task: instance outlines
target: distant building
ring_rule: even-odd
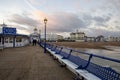
[[[63,36],[51,33],[52,34],[47,34],[46,36],[46,40],[51,41],[55,41],[64,39],[63,38]]]
[[[105,40],[104,36],[102,35],[100,35],[96,37],[95,42],[104,42]]]
[[[63,36],[59,35],[57,35],[57,40],[63,40]]]
[[[85,36],[85,42],[95,42],[96,37],[89,37]]]
[[[51,34],[46,34],[46,40],[51,41],[57,41],[57,34],[49,33]]]
[[[100,35],[96,37],[89,37],[85,36],[85,42],[104,42],[105,40],[104,36]]]
[[[116,42],[120,42],[120,37],[110,36],[106,38],[106,41]]]
[[[85,33],[83,32],[79,32],[78,30],[75,32],[70,33],[70,36],[71,40],[80,41],[82,41],[82,43],[85,39]]]

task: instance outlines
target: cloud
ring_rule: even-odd
[[[110,18],[109,17],[107,18],[96,16],[92,18],[94,19],[93,20],[99,23],[106,23],[104,22],[109,21]]]
[[[38,20],[41,20],[42,21],[46,16],[48,19],[49,15],[50,14],[47,14],[44,12],[40,10],[34,10],[32,13],[33,17]]]
[[[120,31],[120,20],[119,22],[120,16],[120,9],[119,11],[120,5],[120,0],[79,0],[72,1],[72,0],[59,1],[59,0],[54,1],[54,3],[49,0],[30,0],[18,1],[14,0],[13,2],[7,1],[7,5],[5,0],[4,3],[2,0],[1,4],[2,3],[3,8],[1,8],[1,18],[8,19],[8,20],[12,25],[14,22],[14,26],[19,29],[19,33],[22,29],[23,31],[25,30],[29,32],[33,31],[34,26],[35,27],[37,27],[41,28],[42,32],[44,32],[44,21],[43,21],[45,17],[48,19],[47,26],[47,32],[60,33],[69,33],[76,30],[76,29],[80,29],[80,31],[85,31],[87,34],[92,35],[96,34],[97,35],[102,34],[106,35],[112,34],[110,35],[115,34],[117,35]],[[12,4],[16,4],[14,5],[10,5]],[[65,6],[63,5],[68,4]],[[10,2],[11,4],[9,4]],[[4,13],[4,17],[3,15]],[[12,13],[12,17],[11,15]],[[9,7],[10,6],[12,7]],[[58,11],[60,12],[57,12]]]
[[[38,21],[32,18],[27,15],[25,15],[13,14],[11,18],[8,19],[10,20],[8,21],[13,22],[20,25],[25,25],[29,27],[36,27],[40,25],[40,23],[36,22]]]
[[[109,3],[113,6],[118,9],[120,6],[120,0],[107,0],[108,2]]]
[[[52,27],[48,28],[53,31],[60,32],[70,32],[77,28],[83,27],[87,27],[88,26],[83,20],[78,17],[80,16],[75,15],[77,14],[62,12],[64,13],[59,13],[53,14],[52,18],[53,16],[52,21],[53,19],[53,22],[48,24]]]
[[[91,36],[96,36],[100,35],[107,36],[120,36],[119,33],[120,35],[120,31],[114,31],[102,29],[99,29],[91,28],[91,33],[88,33],[93,35]],[[95,33],[95,34],[94,35],[94,33]],[[89,34],[89,36],[90,36],[90,35]]]
[[[109,16],[105,16],[99,17],[101,16],[97,16],[93,17],[93,19],[95,22],[97,26],[107,26],[107,24],[106,23],[110,21],[111,17]]]
[[[67,33],[75,31],[77,29],[79,29],[83,31],[81,32],[85,31],[87,35],[98,35],[103,34],[107,35],[112,34],[117,34],[120,32],[116,31],[118,32],[109,31],[111,30],[110,27],[109,28],[107,24],[112,18],[113,17],[108,14],[109,15],[99,16],[95,16],[92,14],[86,12],[82,13],[82,11],[80,15],[79,15],[75,13],[63,12],[56,12],[51,14],[47,14],[41,11],[35,11],[32,13],[32,17],[31,18],[30,14],[24,14],[18,15],[20,14],[15,14],[8,20],[15,23],[19,26],[15,26],[19,29],[24,31],[25,32],[24,30],[28,30],[27,32],[29,32],[33,31],[33,28],[36,27],[40,26],[42,30],[43,33],[44,31],[44,24],[43,20],[46,16],[48,20],[47,25],[47,32],[49,33],[53,32],[54,33],[63,33],[67,32]],[[118,26],[114,27],[112,27],[114,31],[118,28],[120,27]],[[90,28],[93,24],[94,26],[91,28]],[[25,29],[25,26],[29,26],[27,27]],[[39,22],[37,21],[38,19],[39,21]],[[118,24],[118,21],[117,22]]]
[[[110,16],[93,16],[92,14],[88,13],[81,13],[81,15],[70,13],[64,12],[59,13],[53,14],[52,18],[49,19],[52,20],[52,23],[50,23],[47,25],[51,27],[48,27],[48,30],[59,32],[70,32],[75,30],[76,29],[84,28],[88,28],[94,24],[94,26],[100,27],[98,26],[103,27],[107,27],[108,26],[107,23],[108,22],[112,19],[111,18]]]
[[[12,15],[12,17],[8,20],[11,22],[13,22],[19,25],[18,27],[21,27],[21,28],[22,31],[22,29],[24,30],[28,30],[29,32],[33,31],[33,28],[36,27],[40,26],[42,30],[43,33],[44,31],[44,21],[43,21],[45,17],[48,19],[47,26],[47,32],[49,33],[53,32],[54,33],[65,33],[65,32],[69,33],[75,31],[77,29],[84,30],[81,32],[85,31],[87,34],[92,35],[98,35],[102,34],[107,35],[112,34],[110,35],[114,34],[118,34],[119,32],[119,30],[116,30],[120,28],[120,26],[117,26],[116,23],[119,24],[119,22],[115,19],[114,21],[113,18],[114,16],[113,15],[108,13],[109,14],[99,15],[95,15],[94,13],[84,12],[80,12],[80,14],[76,13],[66,12],[59,12],[49,13],[49,14],[39,10],[35,11],[34,11],[30,14],[16,14]],[[23,28],[22,27],[24,27],[27,26],[29,27],[25,29]],[[112,25],[110,25],[110,23],[115,23]],[[109,29],[112,28],[114,29]],[[101,32],[103,33],[98,33]],[[111,31],[112,30],[114,31]]]
[[[42,24],[36,20],[38,19],[36,19],[30,14],[24,13],[20,14],[13,14],[9,19],[8,17],[8,21],[11,22],[9,23],[13,25],[10,25],[16,28],[17,28],[18,33],[19,33],[22,34],[20,33],[26,34],[24,33],[28,34],[32,33],[34,28],[37,27],[35,28],[40,28],[38,27]],[[9,25],[8,24],[8,26],[9,26]]]
[[[39,1],[37,0],[25,0],[27,1],[31,4],[38,5],[40,5]]]
[[[47,31],[50,32],[70,32],[74,30],[75,29],[83,27],[87,27],[87,26],[91,24],[89,22],[89,24],[86,22],[76,14],[75,13],[63,12],[55,12],[51,14],[47,14],[41,11],[34,11],[33,14],[36,19],[37,17],[37,20],[41,21],[42,25],[41,23],[41,26],[44,26],[43,18],[44,20],[45,16],[48,20],[47,25]]]
[[[22,34],[29,35],[31,33],[27,30],[22,30],[17,28],[17,32],[18,34]]]

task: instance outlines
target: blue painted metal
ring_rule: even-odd
[[[60,54],[60,52],[61,52],[63,48],[61,47],[57,47],[55,51],[55,54]]]
[[[62,56],[62,59],[66,59],[69,55],[68,53],[62,51],[60,52],[62,53],[58,54]]]
[[[46,23],[45,25],[45,34],[44,45],[44,53],[46,53]]]
[[[13,39],[13,47],[15,47],[15,43],[16,41],[15,40],[16,36],[14,36]]]
[[[51,49],[51,47],[54,47],[48,43],[46,45],[47,48]]]
[[[103,80],[120,80],[120,77],[117,76],[120,76],[120,74],[118,73],[114,70],[109,67],[103,67],[99,65],[92,63],[90,63],[86,69],[88,71],[93,74],[97,76]]]
[[[65,59],[66,59],[72,62],[77,65],[79,66],[75,69],[84,69],[95,75],[101,79],[104,80],[120,80],[120,73],[116,72],[116,71],[109,67],[105,67],[101,66],[98,64],[92,63],[91,60],[92,58],[96,57],[101,59],[110,61],[118,63],[120,63],[120,60],[110,58],[106,57],[93,54],[83,52],[67,48],[63,47],[57,47],[57,48],[56,50],[56,46],[53,46],[53,44],[51,50],[53,50],[58,54],[64,57],[62,58]],[[83,59],[79,56],[77,56],[70,54],[73,52],[77,52],[81,54],[84,54],[89,56],[88,59],[88,60]],[[63,48],[69,50],[71,51],[69,53],[62,51]],[[50,46],[52,45],[48,45],[48,47]]]
[[[28,37],[28,35],[18,34],[6,34],[0,33],[0,35],[4,36],[2,37],[7,36],[23,36]]]
[[[56,52],[56,54],[60,54],[63,48],[62,46],[58,52]]]
[[[49,46],[49,49],[51,49],[55,46]]]
[[[53,49],[52,47],[51,51],[55,51],[57,47],[58,46],[53,46]]]
[[[73,50],[71,49],[67,58],[69,58],[70,57]]]
[[[72,50],[73,49],[71,49],[68,54],[67,56],[63,56],[63,59],[67,59],[71,56]]]
[[[69,60],[79,66],[75,68],[78,69],[83,69],[83,66],[87,66],[85,65],[89,62],[77,56],[72,55],[67,59]]]
[[[89,57],[89,58],[86,64],[83,65],[85,66],[81,65],[77,68],[75,69],[86,69],[90,63],[90,62],[92,58],[93,54],[92,53]]]
[[[2,29],[3,34],[16,34],[16,28],[4,27]]]

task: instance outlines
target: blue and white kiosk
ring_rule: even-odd
[[[26,35],[21,34],[17,34],[17,32],[16,28],[8,27],[7,26],[7,25],[3,23],[1,26],[0,35],[0,46],[3,46],[4,48],[9,47],[19,47],[24,46],[28,44],[29,44],[29,37]]]

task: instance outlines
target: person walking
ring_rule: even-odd
[[[37,45],[37,40],[35,39],[34,38],[32,43],[34,47],[35,46]]]
[[[34,43],[36,47],[37,41],[38,40],[34,40]]]
[[[35,45],[35,41],[34,38],[32,42],[33,46]]]

